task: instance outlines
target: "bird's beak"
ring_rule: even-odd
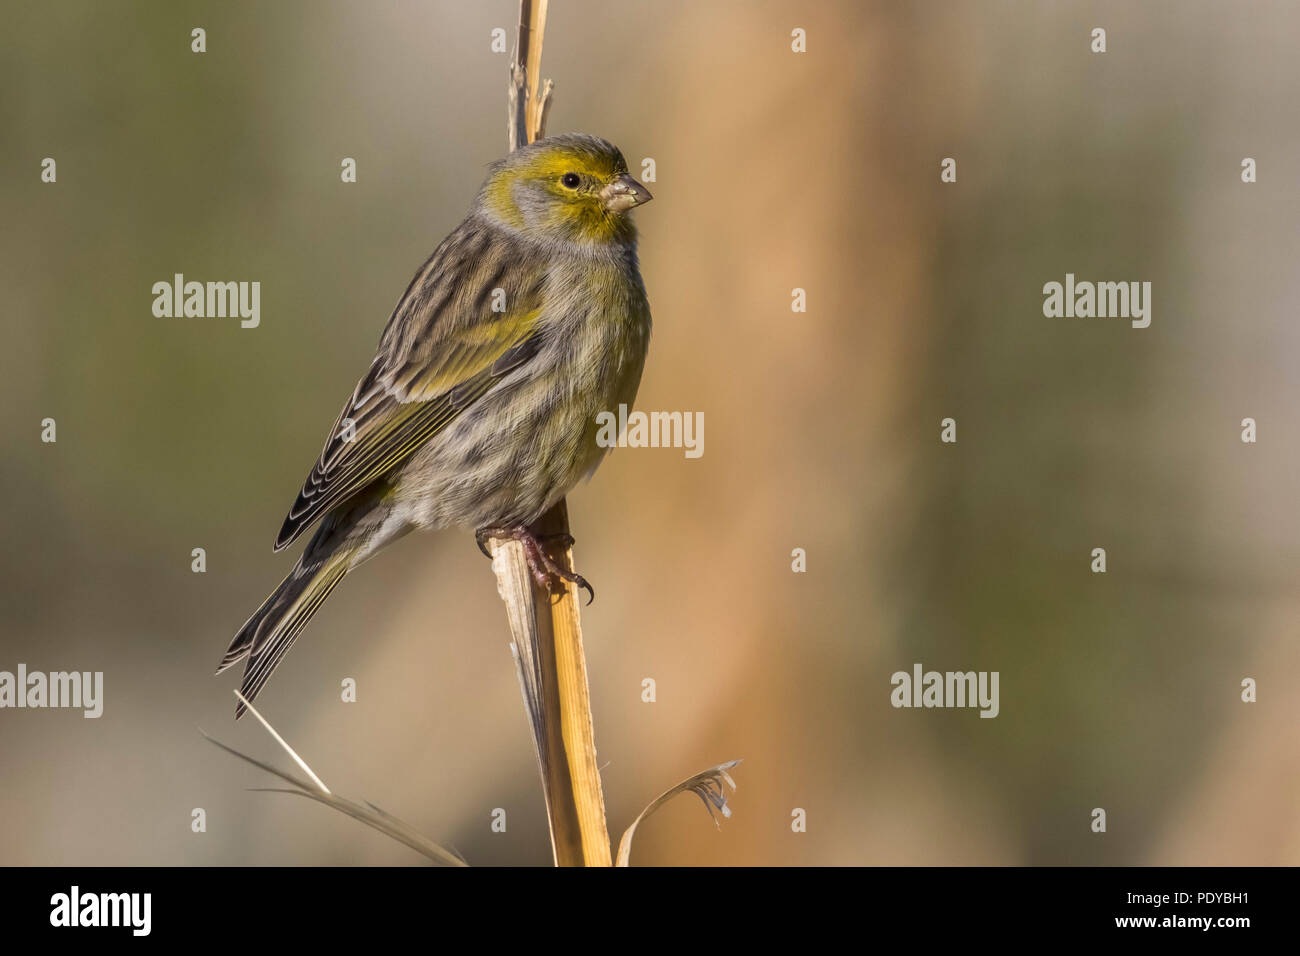
[[[602,189],[601,196],[607,209],[614,212],[622,211],[646,203],[653,198],[650,192],[639,182],[627,174],[623,174]]]

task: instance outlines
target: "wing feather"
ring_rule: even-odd
[[[286,548],[322,514],[396,468],[511,372],[534,356],[541,345],[539,322],[547,268],[540,256],[472,217],[440,245],[420,269],[395,307],[371,366],[343,408],[280,531],[275,550]]]

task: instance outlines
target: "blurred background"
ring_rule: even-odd
[[[662,789],[703,768],[740,756],[732,818],[716,831],[694,796],[681,797],[638,829],[634,864],[1300,864],[1298,419],[1300,144],[1294,3],[555,2],[546,32],[542,71],[556,82],[549,130],[594,132],[657,164],[656,201],[637,214],[655,332],[638,408],[704,412],[706,450],[620,449],[569,500],[579,565],[600,595],[582,615],[613,837]],[[0,271],[4,292],[3,616],[0,669],[104,671],[105,714],[94,721],[74,711],[0,710],[0,862],[10,864],[420,864],[412,851],[320,805],[248,789],[270,779],[202,741],[198,727],[261,759],[285,760],[255,722],[233,720],[235,675],[210,676],[231,636],[293,562],[270,548],[284,514],[414,270],[467,210],[487,164],[505,152],[507,55],[490,51],[493,27],[515,34],[515,2],[5,2],[0,57]],[[548,864],[551,854],[540,787],[494,579],[467,532],[406,537],[337,589],[259,699],[261,709],[337,793],[373,801],[479,864]],[[261,324],[153,317],[151,285],[178,272],[197,280],[261,281]],[[1151,281],[1153,322],[1043,318],[1041,286],[1070,272],[1082,279]],[[1001,714],[891,708],[891,673],[925,669],[1000,671]],[[939,443],[942,418],[957,419],[958,444]],[[1259,680],[1259,703],[1240,702],[1243,677]],[[1108,53],[1089,52],[1092,28],[1107,29]],[[357,159],[358,183],[340,183],[342,158]],[[1092,548],[1107,549],[1108,573],[1090,573]],[[1090,832],[1092,808],[1108,810],[1108,833]],[[958,182],[940,183],[942,158],[957,159]],[[1258,184],[1240,182],[1245,156],[1258,160]],[[339,702],[343,678],[357,679],[358,702]],[[207,53],[190,53],[192,28],[207,30]],[[57,159],[57,184],[39,181],[45,156]],[[1258,420],[1258,444],[1240,442],[1246,416]],[[807,573],[791,573],[791,549],[807,549]],[[791,313],[792,288],[807,290],[808,312]],[[57,444],[40,442],[43,418],[57,420]],[[507,810],[507,833],[490,832],[493,808]],[[207,573],[190,571],[194,547],[207,549]],[[793,28],[807,30],[807,53],[791,53]],[[194,807],[207,811],[207,833],[190,832]],[[642,679],[657,681],[657,703],[641,702]],[[791,832],[793,809],[807,811],[807,833]]]

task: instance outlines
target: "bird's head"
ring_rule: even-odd
[[[623,156],[615,146],[594,136],[568,134],[540,140],[516,150],[492,166],[479,197],[480,206],[495,220],[525,234],[545,241],[570,241],[588,245],[625,244],[635,240],[635,230],[627,212],[653,198],[648,190],[629,174]]]

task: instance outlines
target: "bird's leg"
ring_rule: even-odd
[[[533,578],[538,586],[552,593],[562,593],[562,586],[557,587],[557,579],[571,583],[588,592],[588,606],[594,599],[594,589],[587,580],[580,575],[565,568],[546,553],[542,542],[560,541],[565,548],[571,547],[574,542],[573,536],[563,533],[538,536],[524,525],[505,527],[487,527],[476,530],[476,540],[480,550],[488,557],[492,556],[486,543],[493,538],[515,540],[521,543]]]

